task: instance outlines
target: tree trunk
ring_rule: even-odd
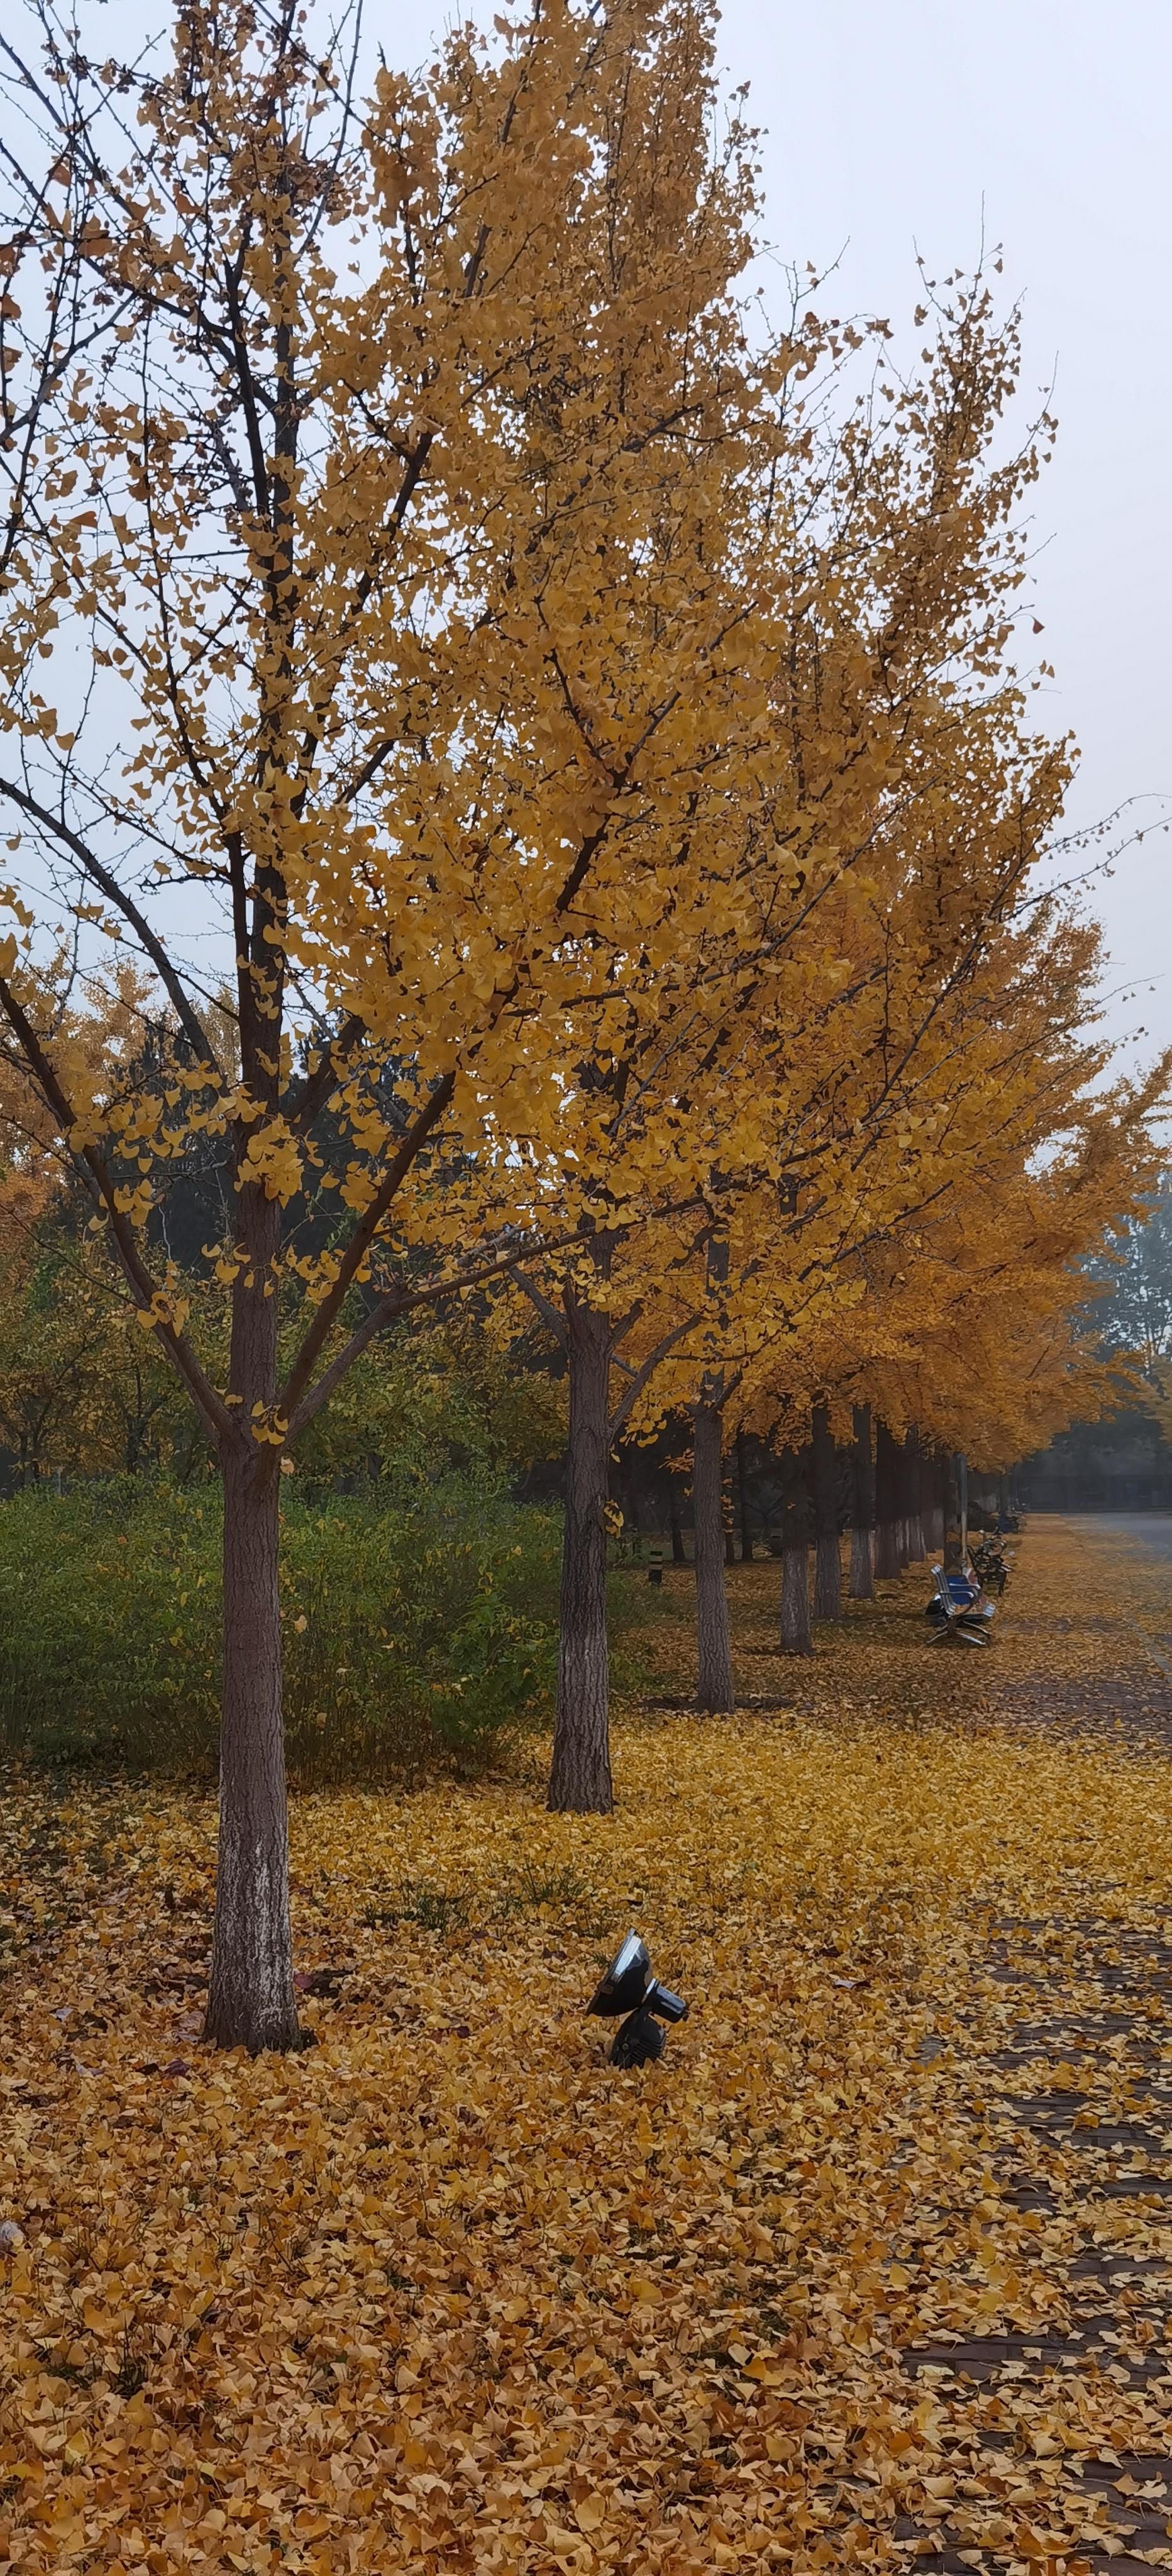
[[[815,1528],[814,1617],[820,1619],[838,1620],[842,1614],[837,1492],[837,1457],[826,1404],[819,1402],[812,1411],[812,1472]]]
[[[782,1571],[780,1633],[782,1649],[791,1655],[811,1655],[814,1651],[811,1632],[809,1594],[809,1541],[811,1521],[811,1456],[808,1448],[792,1460],[796,1481],[785,1507],[782,1525]]]
[[[911,1454],[908,1444],[909,1434],[906,1429],[903,1440],[898,1446],[896,1464],[898,1500],[897,1537],[901,1573],[911,1561],[913,1554],[911,1468]]]
[[[871,1599],[874,1593],[874,1552],[875,1490],[870,1407],[863,1405],[853,1408],[852,1504],[851,1555],[849,1589],[852,1598]]]
[[[894,1579],[901,1571],[897,1537],[899,1448],[886,1424],[881,1419],[876,1426],[876,1527],[875,1572],[879,1579]]]
[[[808,1570],[808,1545],[804,1539],[799,1541],[787,1536],[783,1544],[780,1624],[782,1649],[788,1654],[809,1656],[813,1651],[810,1616]]]
[[[296,2045],[299,2034],[292,1970],[278,1581],[279,1465],[272,1447],[234,1441],[224,1461],[223,1592],[223,1688],[221,1733],[219,1839],[211,1975],[205,2036],[222,2046],[282,2050]]]
[[[280,1239],[281,1206],[252,1183],[240,1191],[240,1232],[250,1258],[234,1287],[229,1371],[231,1391],[238,1400],[240,1430],[224,1443],[220,1460],[223,1483],[223,1669],[217,1878],[206,2037],[223,2046],[260,2050],[294,2048],[300,2038],[292,1973],[279,1592],[279,1442],[254,1436],[257,1413],[271,1410],[276,1394],[277,1298],[270,1292]]]
[[[670,1507],[670,1531],[673,1565],[683,1565],[687,1563],[687,1557],[678,1504],[674,1500]]]
[[[904,1441],[895,1445],[893,1464],[893,1485],[896,1498],[895,1515],[896,1550],[899,1570],[901,1574],[911,1560],[910,1532],[909,1465],[905,1431]]]
[[[944,1559],[946,1568],[952,1569],[962,1565],[967,1548],[967,1459],[960,1451],[950,1454],[947,1464],[947,1489]]]
[[[613,1794],[609,1749],[608,1664],[606,1617],[606,1507],[609,1457],[609,1391],[612,1325],[608,1316],[566,1295],[569,1410],[556,1721],[547,1804],[554,1811],[610,1813]]]
[[[921,1441],[919,1484],[921,1511],[921,1527],[925,1559],[930,1559],[934,1552],[934,1509],[935,1487],[934,1458],[930,1444]]]
[[[702,1401],[695,1406],[693,1493],[698,1670],[697,1707],[703,1713],[732,1711],[734,1699],[725,1572],[725,1539],[722,1503],[722,1414],[718,1404]]]
[[[922,1561],[926,1553],[921,1512],[921,1452],[918,1430],[910,1425],[905,1434],[905,1453],[907,1488],[907,1520],[909,1559],[916,1562]]]
[[[742,1563],[753,1563],[754,1545],[751,1527],[748,1500],[747,1444],[743,1433],[738,1433],[736,1441],[737,1474],[740,1530],[740,1550]]]
[[[640,1562],[642,1553],[642,1533],[639,1518],[639,1498],[636,1480],[628,1464],[624,1464],[621,1474],[624,1550],[629,1549],[632,1562]]]

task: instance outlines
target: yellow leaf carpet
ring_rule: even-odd
[[[1172,1835],[1172,1694],[1147,1642],[1172,1633],[1172,1574],[1055,1519],[1028,1531],[992,1653],[933,1649],[915,1569],[792,1663],[774,1651],[776,1566],[732,1574],[742,1715],[702,1721],[664,1706],[688,1692],[690,1575],[675,1573],[651,1641],[662,1691],[616,1723],[617,1813],[581,1821],[543,1813],[539,1746],[487,1784],[300,1799],[292,1814],[297,1963],[319,2046],[292,2059],[217,2057],[198,2040],[212,1896],[214,1803],[199,1793],[16,1776],[6,1785],[0,1862],[0,2560],[30,2570],[466,2571],[978,2568],[1050,2572],[1172,2564],[1172,2379],[1166,2345],[1172,2187],[1167,1888]],[[659,2065],[619,2074],[583,2004],[629,1922],[646,1932],[657,1972],[692,2003]]]

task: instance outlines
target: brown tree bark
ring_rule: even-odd
[[[899,1508],[899,1447],[885,1422],[881,1420],[876,1425],[876,1458],[875,1462],[876,1518],[875,1573],[879,1579],[894,1579],[901,1570],[898,1545],[897,1524]]]
[[[694,1407],[694,1446],[693,1491],[698,1668],[697,1707],[703,1714],[730,1711],[735,1706],[725,1573],[725,1543],[722,1466],[722,1416],[720,1404],[703,1400]]]
[[[279,1528],[279,1455],[243,1436],[224,1459],[223,1596],[223,1687],[221,1733],[219,1839],[211,1975],[204,2036],[222,2046],[282,2050],[297,2045],[299,2030],[292,1967],[278,1576]]]
[[[946,1463],[945,1488],[945,1529],[944,1564],[950,1571],[963,1563],[967,1547],[967,1522],[968,1498],[967,1459],[965,1453],[957,1451],[948,1455]]]
[[[898,1468],[900,1505],[899,1514],[899,1538],[901,1570],[912,1561],[914,1554],[914,1527],[913,1453],[910,1444],[912,1435],[909,1426],[899,1447]]]
[[[851,1565],[849,1586],[852,1597],[868,1600],[874,1596],[876,1502],[871,1410],[868,1404],[853,1408]]]
[[[206,2037],[223,2046],[243,2046],[251,2052],[296,2047],[299,2029],[293,1985],[278,1577],[280,1445],[255,1436],[254,1406],[272,1407],[276,1393],[277,1299],[264,1293],[279,1243],[280,1206],[252,1184],[241,1192],[241,1227],[250,1262],[234,1288],[230,1369],[239,1425],[222,1441],[223,1515],[223,1659],[218,1860]]]
[[[814,1651],[811,1630],[809,1593],[810,1473],[810,1454],[808,1449],[792,1463],[800,1479],[785,1508],[782,1525],[782,1571],[780,1617],[780,1642],[785,1653],[810,1656]]]
[[[840,1549],[839,1544],[837,1482],[837,1457],[826,1404],[820,1401],[812,1411],[812,1475],[815,1531],[814,1616],[819,1619],[839,1619],[842,1614]]]
[[[737,1477],[740,1530],[740,1551],[742,1563],[752,1563],[754,1558],[754,1546],[748,1500],[748,1479],[747,1444],[743,1433],[738,1433],[736,1443]]]
[[[871,1599],[874,1591],[875,1488],[870,1406],[862,1405],[853,1408],[852,1478],[853,1482],[849,1591],[852,1598]]]
[[[922,1519],[921,1481],[922,1455],[919,1434],[915,1426],[909,1426],[905,1434],[906,1515],[908,1559],[913,1562],[922,1561],[926,1553]]]
[[[788,1654],[809,1655],[813,1653],[809,1598],[809,1550],[805,1540],[795,1540],[787,1537],[783,1543],[780,1624],[782,1649]]]
[[[609,1750],[609,1703],[606,1607],[606,1507],[609,1463],[609,1393],[613,1329],[609,1316],[568,1294],[565,1301],[569,1392],[569,1406],[556,1720],[547,1805],[553,1811],[610,1813],[614,1803]]]

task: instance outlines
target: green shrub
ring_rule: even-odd
[[[305,1782],[388,1776],[446,1755],[470,1768],[518,1722],[545,1713],[556,1651],[557,1518],[512,1502],[489,1478],[454,1475],[394,1509],[367,1497],[285,1498],[282,1563],[286,1722],[291,1775]],[[99,1758],[159,1770],[214,1766],[219,1704],[220,1508],[217,1488],[173,1489],[127,1480],[86,1486],[61,1497],[35,1489],[0,1504],[0,1743],[40,1758]]]

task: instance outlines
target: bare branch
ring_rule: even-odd
[[[131,926],[168,994],[182,1028],[197,1057],[216,1076],[222,1072],[213,1047],[162,944],[136,902],[77,833],[61,817],[53,814],[26,790],[0,776],[0,796],[5,797],[71,851],[85,875]]]
[[[316,1067],[309,1077],[292,1125],[294,1134],[303,1137],[309,1133],[339,1076],[339,1060],[349,1054],[364,1033],[366,1024],[358,1013],[349,1016],[335,1036],[325,1042]]]
[[[345,1374],[379,1333],[405,1313],[513,1272],[520,1261],[569,1249],[584,1238],[582,1227],[570,1235],[538,1244],[518,1243],[474,1268],[412,1290],[391,1291],[377,1302],[311,1389],[289,1421],[288,1438],[291,1443],[329,1399]]]
[[[292,1420],[308,1388],[317,1361],[339,1317],[345,1301],[397,1191],[450,1102],[455,1086],[455,1072],[449,1072],[436,1083],[389,1165],[382,1184],[353,1233],[328,1296],[319,1307],[277,1403],[280,1412]]]
[[[619,1404],[609,1418],[608,1431],[612,1439],[626,1422],[639,1396],[661,1362],[678,1342],[700,1319],[699,1313],[692,1313],[658,1341],[639,1367],[623,1394]]]
[[[80,1151],[70,1148],[72,1160],[95,1207],[106,1216],[122,1267],[137,1298],[139,1312],[151,1310],[160,1292],[140,1252],[126,1213],[117,1206],[114,1182],[103,1159],[94,1146],[84,1146]],[[206,1427],[217,1446],[233,1431],[232,1415],[183,1335],[165,1319],[154,1316],[151,1327],[174,1368],[187,1387]],[[26,1067],[67,1139],[78,1121],[30,1021],[6,982],[0,979],[0,1006],[17,1040]]]
[[[565,1319],[556,1306],[526,1273],[518,1268],[515,1274],[517,1283],[531,1302],[563,1349],[567,1346],[568,1336]]]

